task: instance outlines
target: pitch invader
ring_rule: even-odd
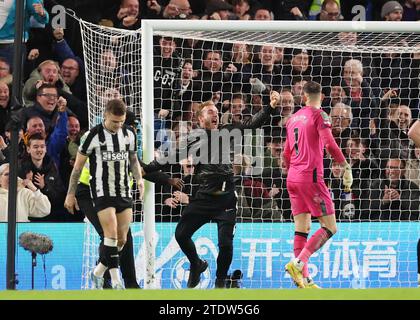
[[[299,288],[319,288],[309,276],[308,267],[308,261],[311,255],[318,250],[335,234],[337,230],[334,206],[328,189],[324,181],[323,175],[324,169],[323,164],[324,146],[333,158],[344,168],[343,183],[346,189],[350,189],[353,181],[351,168],[334,139],[331,130],[331,123],[329,117],[321,108],[322,94],[320,85],[315,82],[307,82],[303,89],[305,106],[291,117],[287,123],[287,134],[284,153],[284,158],[288,169],[287,188],[290,198],[295,225],[294,246],[294,259],[286,265],[286,270]],[[320,221],[321,228],[315,232],[309,240],[307,240],[311,224],[311,216],[315,217]]]
[[[129,227],[132,220],[132,200],[129,169],[131,171],[142,196],[143,190],[143,182],[140,164],[137,157],[137,147],[136,134],[132,128],[124,124],[126,117],[127,107],[121,99],[109,100],[105,108],[104,121],[87,132],[82,138],[70,179],[65,205],[70,213],[74,213],[74,207],[78,208],[75,195],[81,172],[89,157],[91,178],[90,183],[92,196],[100,223],[104,232],[104,249],[95,268],[90,275],[95,288],[103,288],[103,276],[106,270],[109,269],[112,289],[123,289],[119,271],[119,253],[125,244]]]

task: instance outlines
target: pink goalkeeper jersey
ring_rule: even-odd
[[[290,118],[287,123],[287,131],[286,148],[290,154],[290,161],[287,180],[293,182],[319,182],[323,181],[323,176],[324,168],[323,164],[324,150],[324,144],[318,131],[327,128],[331,128],[331,123],[328,115],[323,110],[307,106],[301,109]]]

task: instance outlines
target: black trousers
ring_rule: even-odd
[[[217,263],[216,278],[221,279],[225,279],[232,261],[233,253],[233,242],[236,217],[236,195],[232,192],[231,194],[220,196],[204,196],[203,198],[194,200],[183,210],[182,215],[177,225],[175,233],[175,237],[181,249],[190,261],[191,265],[195,265],[200,261],[192,237],[195,232],[205,224],[212,221],[217,223],[218,231],[218,243],[219,251],[217,259]]]
[[[79,184],[76,191],[76,196],[78,204],[81,210],[92,224],[99,235],[101,240],[99,251],[100,256],[103,256],[104,243],[103,245],[104,237],[103,230],[100,224],[99,219],[92,200],[89,187],[83,184]],[[120,268],[125,285],[126,288],[139,288],[136,278],[133,248],[133,239],[130,227],[127,236],[127,241],[120,253]],[[109,272],[106,272],[104,276],[105,280],[109,279]],[[105,281],[104,287],[110,287],[108,281]]]

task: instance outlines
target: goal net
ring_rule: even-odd
[[[98,26],[81,21],[87,80],[90,125],[96,125],[101,118],[105,102],[112,97],[121,97],[138,118],[145,134],[141,138],[154,148],[147,151],[147,160],[157,159],[163,164],[162,171],[184,180],[186,186],[179,191],[170,186],[156,184],[154,193],[146,196],[146,203],[152,203],[154,210],[143,215],[141,204],[137,200],[133,227],[137,277],[141,284],[154,282],[150,287],[165,288],[186,288],[189,264],[173,238],[176,224],[196,187],[192,160],[176,151],[198,127],[195,111],[200,102],[212,100],[218,109],[220,124],[250,121],[268,102],[270,90],[280,91],[281,101],[270,120],[261,129],[245,130],[239,140],[231,139],[230,154],[237,183],[238,205],[233,260],[230,271],[241,270],[243,288],[292,288],[291,281],[283,267],[293,256],[293,227],[290,202],[286,187],[286,169],[282,159],[286,123],[290,116],[304,106],[302,87],[308,80],[321,83],[324,96],[322,107],[329,116],[334,137],[352,166],[354,181],[351,193],[344,190],[341,181],[342,172],[326,153],[324,176],[335,204],[338,232],[324,247],[311,258],[309,268],[311,275],[322,287],[352,288],[417,286],[417,243],[419,231],[420,172],[419,167],[420,152],[408,138],[407,133],[412,122],[418,118],[419,90],[420,36],[406,23],[395,32],[387,25],[382,33],[377,27],[352,30],[351,24],[339,23],[331,27],[335,32],[310,31],[322,28],[316,22],[313,29],[306,23],[289,29],[307,31],[289,32],[283,23],[249,25],[246,31],[242,23],[205,21],[184,21],[155,21],[147,48],[142,48],[142,33]],[[214,284],[218,245],[216,224],[210,223],[199,230],[193,237],[200,256],[209,262],[209,268],[202,277],[200,288],[212,288]],[[86,225],[83,287],[90,287],[86,272],[96,264],[98,238],[93,227]],[[145,271],[147,248],[155,254],[153,276]],[[143,230],[147,230],[146,215],[153,216],[152,234],[145,242]],[[320,226],[315,220],[310,235]]]

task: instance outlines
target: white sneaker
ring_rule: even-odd
[[[94,271],[91,271],[90,274],[90,278],[93,284],[94,289],[97,289],[102,290],[103,288],[104,283],[104,279],[103,277],[99,277],[94,274]]]
[[[123,290],[125,289],[123,285],[121,284],[123,283],[118,282],[114,284],[112,284],[112,289],[117,290]]]

